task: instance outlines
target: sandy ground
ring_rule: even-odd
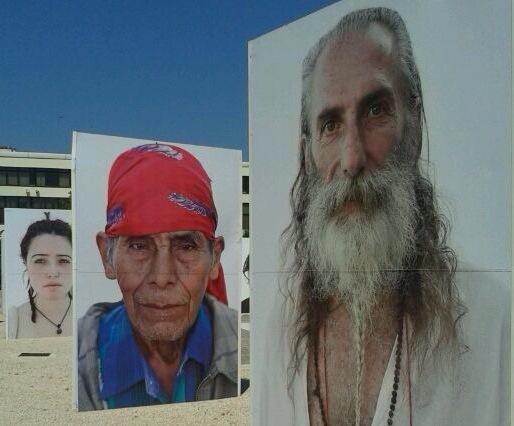
[[[0,425],[7,425],[48,425],[90,425],[147,424],[158,425],[162,424],[191,425],[249,425],[250,406],[249,389],[240,397],[213,401],[137,408],[78,413],[71,408],[71,361],[72,343],[71,338],[61,338],[6,340],[4,317],[0,310],[0,368]],[[248,344],[249,334],[249,323],[242,322],[242,359],[241,378],[249,378],[250,373]],[[49,352],[53,355],[47,357],[18,357],[21,352]]]

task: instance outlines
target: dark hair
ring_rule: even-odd
[[[33,240],[35,238],[41,235],[47,234],[59,236],[66,238],[72,244],[72,234],[71,227],[68,223],[59,219],[49,220],[49,213],[45,214],[47,219],[40,220],[33,223],[28,227],[26,232],[20,243],[20,255],[25,265],[27,259],[29,247]],[[31,308],[31,319],[34,324],[36,321],[36,308],[34,300],[35,297],[33,288],[30,284],[30,278],[27,283],[28,289],[28,295]],[[71,292],[68,292],[68,297],[72,298]]]

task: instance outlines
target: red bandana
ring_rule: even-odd
[[[209,177],[198,160],[187,151],[175,146],[160,143],[139,146],[124,152],[116,158],[111,168],[109,177],[106,233],[111,236],[122,235],[138,236],[163,232],[195,230],[204,233],[208,239],[213,239],[217,223],[217,216],[214,204]]]
[[[156,143],[139,146],[126,151],[119,155],[114,162],[109,173],[106,233],[111,236],[127,235],[138,236],[176,231],[200,231],[209,239],[214,239],[217,222],[217,215],[212,194],[210,179],[198,160],[186,150],[169,144]],[[227,303],[226,292],[222,268],[216,281],[209,281],[207,290],[221,301]]]

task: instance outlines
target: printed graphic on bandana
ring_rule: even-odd
[[[170,146],[165,144],[155,143],[153,144],[147,144],[143,145],[133,148],[134,151],[143,152],[154,152],[159,153],[169,158],[172,158],[176,160],[181,160],[183,154],[174,149]]]
[[[75,228],[74,239],[77,261],[75,270],[74,319],[76,326],[74,368],[74,405],[81,411],[195,401],[198,395],[221,398],[237,396],[239,386],[238,367],[239,352],[238,333],[238,312],[240,304],[241,268],[241,151],[180,144],[154,143],[150,141],[80,133],[74,133],[73,154],[76,167],[73,203]],[[183,341],[182,347],[173,346],[182,366],[174,376],[161,380],[149,364],[150,357],[135,337],[135,331],[146,340],[158,341],[164,347],[171,341]]]
[[[107,226],[110,226],[117,223],[123,219],[124,215],[123,208],[120,206],[116,206],[111,209],[111,210],[107,212]]]
[[[198,202],[192,200],[179,193],[173,192],[168,195],[168,199],[172,202],[182,207],[187,210],[191,211],[197,214],[204,216],[212,216],[212,211],[207,207]]]
[[[6,318],[6,335],[8,339],[54,337],[71,336],[73,323],[72,300],[72,267],[73,263],[72,246],[71,211],[67,210],[49,210],[6,208],[4,212],[4,232],[2,236],[2,287],[4,299],[3,311]]]

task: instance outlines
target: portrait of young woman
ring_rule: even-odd
[[[10,307],[8,313],[8,338],[34,338],[64,336],[70,336],[72,331],[72,233],[70,225],[61,219],[53,219],[49,212],[45,212],[44,218],[31,223],[22,237],[18,247],[20,257],[24,268],[17,286],[23,286],[27,301],[19,305]]]

